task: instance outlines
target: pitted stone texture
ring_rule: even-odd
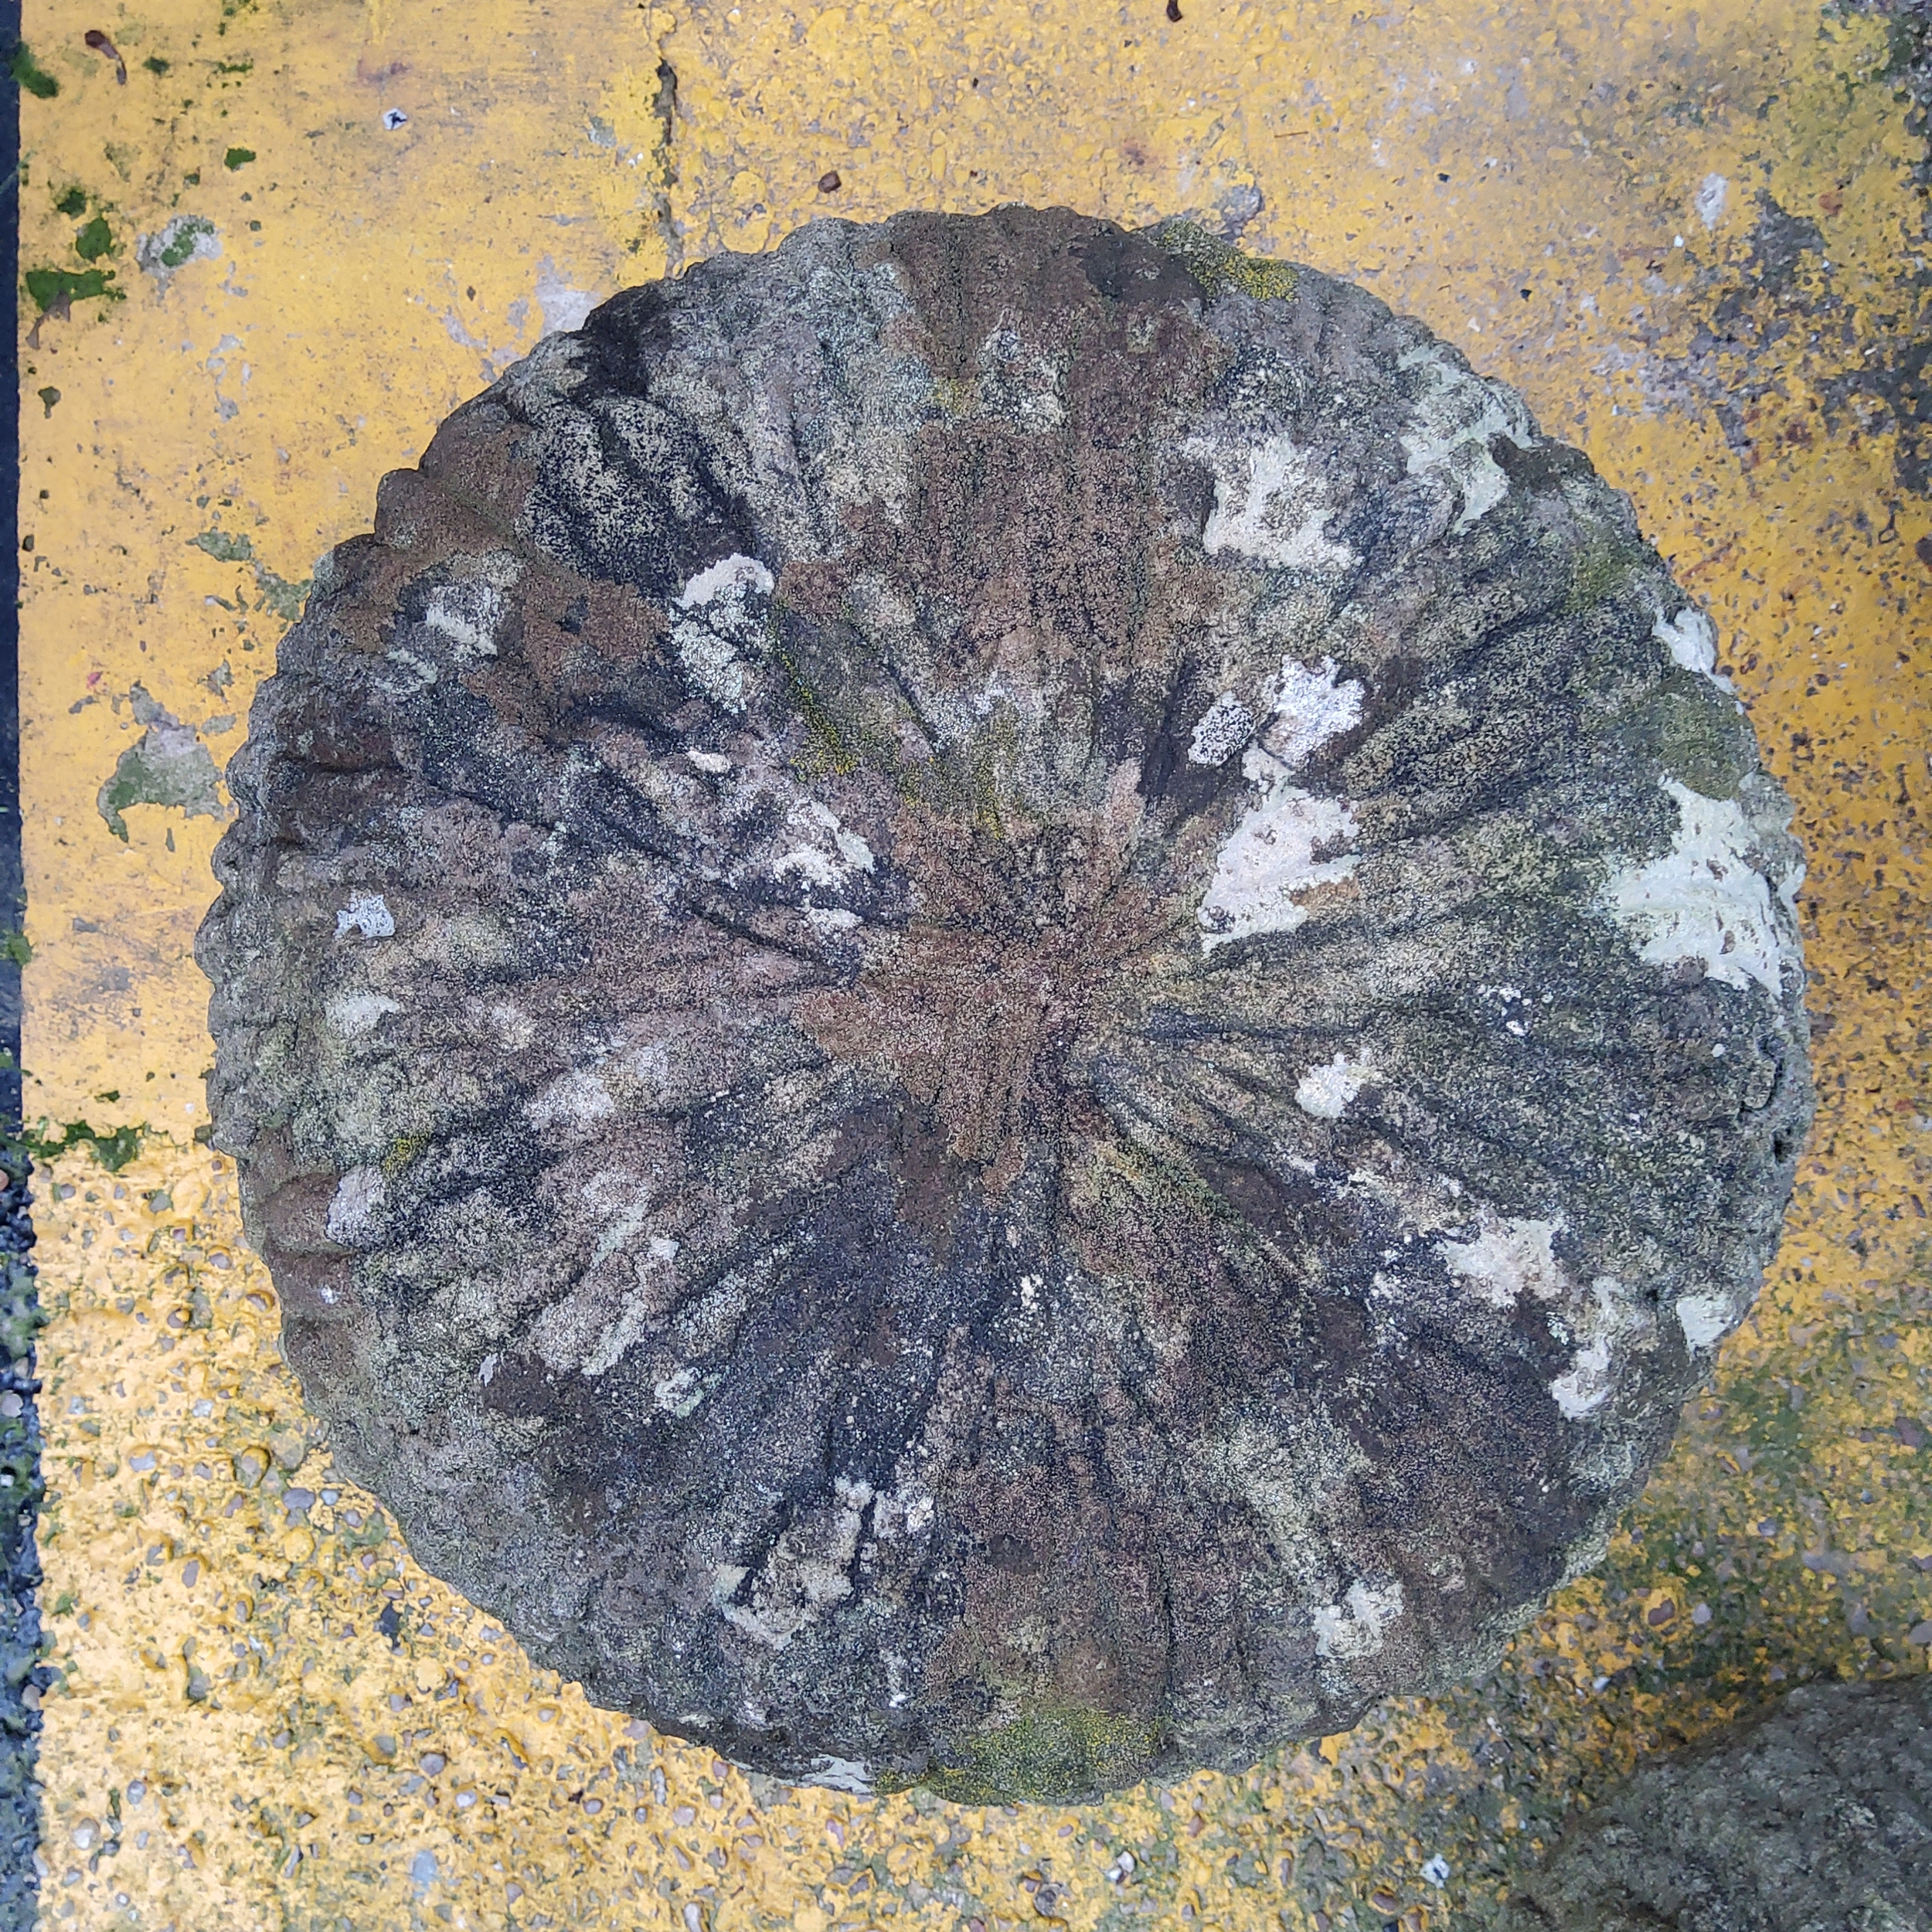
[[[1932,1932],[1932,1679],[1922,1674],[1880,1682],[1808,1686],[1692,1752],[1649,1766],[1572,1826],[1541,1872],[1501,1917],[1505,1932]]]
[[[777,249],[623,294],[512,370],[382,489],[375,532],[338,550],[255,707],[201,956],[216,985],[214,1114],[284,1299],[288,1351],[345,1467],[391,1503],[416,1552],[592,1696],[785,1777],[984,1798],[1077,1794],[1188,1765],[1233,1766],[1475,1666],[1603,1542],[1771,1251],[1809,1109],[1788,810],[1713,660],[1712,633],[1580,454],[1540,437],[1520,400],[1361,291],[1171,228],[1141,236],[1060,212],[815,224]]]

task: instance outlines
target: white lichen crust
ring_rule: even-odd
[[[923,1782],[957,1798],[1069,1797],[1192,1765],[1234,1766],[1475,1665],[1601,1543],[1755,1288],[1775,1240],[1810,1105],[1788,816],[1696,613],[1582,457],[1539,436],[1519,399],[1359,289],[1233,254],[1204,235],[1013,209],[810,227],[778,248],[623,294],[512,369],[382,488],[374,533],[337,551],[256,705],[200,954],[214,982],[216,1127],[284,1299],[287,1347],[343,1466],[391,1504],[416,1553],[588,1692],[760,1769],[856,1791]]]

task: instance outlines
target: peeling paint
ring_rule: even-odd
[[[1694,1737],[1801,1676],[1923,1670],[1927,1582],[1913,1434],[1930,1435],[1920,1202],[1932,1211],[1924,1108],[1923,943],[1928,515],[1913,423],[1922,157],[1884,21],[1782,2],[1546,15],[1454,8],[1359,24],[1306,6],[1108,15],[1002,9],[149,9],[124,90],[64,63],[72,28],[39,0],[25,24],[60,92],[21,104],[35,162],[19,203],[23,236],[66,260],[73,230],[40,186],[75,179],[118,200],[129,234],[165,233],[189,169],[224,252],[140,281],[106,323],[49,321],[20,378],[63,393],[51,419],[29,400],[23,607],[29,1114],[130,1130],[110,1169],[77,1142],[36,1181],[49,1511],[43,1524],[46,1893],[82,1927],[143,1923],[403,1925],[444,1905],[478,1927],[578,1917],[821,1931],[868,1918],[1032,1922],[1044,1881],[1064,1922],[1318,1925],[1486,1923],[1519,1857],[1666,1735]],[[1713,1379],[1600,1574],[1574,1581],[1512,1645],[1488,1687],[1371,1712],[1357,1731],[1257,1767],[1092,1807],[989,1809],[753,1787],[696,1751],[600,1714],[410,1563],[384,1515],[315,1448],[301,1473],[318,1497],[297,1524],[270,1494],[268,1437],[302,1420],[266,1276],[241,1240],[230,1173],[195,1145],[206,991],[188,957],[217,821],[130,811],[128,845],[102,835],[94,801],[120,747],[90,676],[196,719],[199,682],[228,658],[243,711],[280,627],[230,610],[235,571],[184,541],[230,495],[274,557],[311,558],[366,523],[377,477],[413,457],[448,409],[536,338],[537,263],[569,289],[617,288],[681,259],[763,247],[806,219],[1023,199],[1153,220],[1247,180],[1244,247],[1349,276],[1455,340],[1604,469],[1719,628],[1719,658],[1798,800],[1813,873],[1801,892],[1825,1100],[1778,1261],[1752,1322],[1685,1295],[1674,1320]],[[269,353],[233,417],[178,372],[268,302],[303,338]],[[1760,246],[1760,180],[1811,248]],[[280,203],[238,198],[298,147]],[[209,48],[254,70],[182,81]],[[219,164],[236,141],[263,157],[237,175]],[[597,114],[616,146],[575,137]]]
[[[155,701],[138,682],[133,686],[129,705],[135,721],[145,727],[138,740],[121,754],[113,772],[97,794],[96,808],[109,831],[124,844],[130,837],[124,811],[138,804],[151,804],[182,811],[186,816],[225,819],[231,810],[220,796],[218,772],[209,751],[195,731]]]

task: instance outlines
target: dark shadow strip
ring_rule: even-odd
[[[0,447],[5,471],[0,488],[0,1568],[5,1585],[0,1591],[0,1932],[31,1932],[38,1917],[39,1818],[36,1768],[40,1730],[39,1696],[52,1673],[42,1665],[36,1526],[42,1491],[33,1338],[38,1321],[28,1184],[32,1164],[21,1141],[21,942],[24,907],[19,795],[19,642],[20,453],[18,383],[0,382]],[[12,71],[22,26],[20,0],[0,0],[0,286],[4,286],[8,341],[19,342],[20,89]]]

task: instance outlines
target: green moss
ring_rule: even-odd
[[[5,1349],[9,1359],[22,1359],[33,1345],[34,1337],[45,1319],[37,1298],[34,1274],[29,1267],[18,1258],[10,1258],[0,1266],[0,1349]],[[21,1162],[18,1153],[12,1153],[6,1164],[11,1177],[17,1179]]]
[[[166,74],[170,70],[171,63],[163,57],[151,55],[141,63],[145,70],[158,77]]]
[[[1713,799],[1731,799],[1756,761],[1735,713],[1706,690],[1695,688],[1699,682],[1693,673],[1679,670],[1667,679],[1654,713],[1660,761],[1689,789]]]
[[[927,760],[906,759],[896,737],[884,732],[864,732],[860,736],[866,763],[882,770],[906,803],[933,814],[951,816],[995,838],[1003,835],[1006,822],[1002,807],[1002,777],[1018,760],[1017,736],[1010,717],[996,712],[974,738],[961,745],[941,747]]]
[[[1004,827],[1000,802],[1003,773],[1012,770],[1020,750],[1012,718],[999,710],[964,745],[934,746],[931,757],[913,760],[905,756],[899,734],[906,715],[875,705],[869,716],[841,692],[826,692],[815,682],[803,655],[785,641],[783,621],[789,613],[775,600],[768,627],[770,655],[787,675],[794,707],[810,734],[811,747],[798,763],[799,774],[808,780],[846,774],[862,767],[879,772],[908,804],[964,819],[997,836]],[[844,647],[852,658],[869,649],[863,627],[850,620]],[[890,684],[896,675],[888,670],[883,682]]]
[[[111,252],[114,246],[111,230],[105,217],[97,214],[77,233],[74,245],[76,252],[83,260],[94,261]]]
[[[80,271],[45,267],[26,270],[23,279],[28,292],[42,315],[57,311],[64,314],[74,301],[101,298],[120,299],[121,291],[112,287],[114,270],[96,268]]]
[[[1713,799],[1733,799],[1743,778],[1755,767],[1756,760],[1747,730],[1731,706],[1708,682],[1690,671],[1673,665],[1654,690],[1617,722],[1614,732],[1642,758],[1657,765],[1695,792]]]
[[[1211,1230],[1219,1229],[1219,1242],[1250,1247],[1262,1238],[1253,1224],[1236,1205],[1209,1185],[1196,1167],[1183,1158],[1123,1141],[1110,1148],[1107,1169],[1107,1177],[1132,1188],[1141,1202],[1159,1202],[1164,1209],[1190,1211]]]
[[[38,65],[25,43],[16,44],[9,59],[9,70],[22,90],[43,100],[55,97],[60,92],[59,81]]]
[[[119,1172],[136,1157],[147,1130],[131,1124],[111,1130],[96,1130],[83,1120],[60,1124],[49,1123],[43,1119],[36,1128],[23,1130],[20,1141],[37,1163],[44,1165],[77,1148],[90,1148],[100,1165],[110,1173]]]
[[[77,184],[64,190],[56,199],[54,204],[56,211],[63,216],[77,217],[85,213],[88,199],[85,190]]]
[[[291,581],[258,564],[256,568],[257,581],[264,604],[278,616],[291,623],[301,616],[310,587],[309,580]]]
[[[1063,1703],[1043,1706],[1024,1716],[966,1740],[960,1761],[930,1770],[917,1782],[944,1798],[960,1804],[1070,1801],[1140,1781],[1151,1768],[1158,1729],[1148,1720]]]
[[[978,404],[978,392],[977,383],[960,377],[938,376],[933,380],[934,399],[946,416],[954,419],[963,418],[972,413]]]
[[[1151,236],[1158,247],[1182,263],[1211,298],[1230,286],[1258,301],[1291,298],[1297,284],[1297,270],[1289,264],[1247,257],[1195,223],[1172,221],[1163,223]]]
[[[349,1525],[343,1519],[337,1517],[335,1532],[345,1549],[374,1549],[382,1546],[389,1532],[385,1517],[379,1510],[372,1511],[359,1529]]]
[[[253,162],[257,158],[255,151],[241,147],[231,147],[226,151],[223,158],[225,168],[230,171],[235,171]]]
[[[251,539],[244,533],[230,533],[212,529],[197,534],[191,540],[194,546],[223,562],[252,562],[254,556]]]
[[[1573,614],[1594,607],[1621,588],[1633,568],[1642,561],[1641,553],[1602,527],[1591,527],[1573,559],[1571,583],[1566,604]]]
[[[1231,252],[1225,271],[1227,281],[1257,300],[1285,300],[1292,296],[1297,284],[1297,272],[1291,265]]]

